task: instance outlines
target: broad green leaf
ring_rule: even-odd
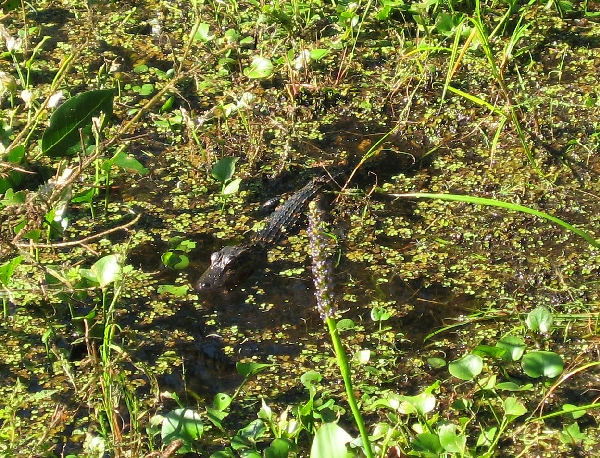
[[[422,455],[428,457],[433,457],[437,458],[444,450],[437,435],[430,433],[423,433],[418,435],[416,439],[411,443],[413,450],[418,452]]]
[[[553,378],[558,376],[563,371],[564,365],[562,358],[556,353],[548,351],[533,351],[526,354],[523,358],[521,364],[524,371],[527,375],[533,378],[537,378],[543,376],[549,378]]]
[[[542,306],[538,306],[527,315],[526,322],[527,325],[530,330],[543,333],[548,333],[553,325],[553,318],[551,312],[547,308]]]
[[[345,430],[335,423],[325,423],[317,430],[311,447],[310,458],[351,458],[355,455],[350,452],[346,446],[353,439]]]
[[[222,183],[226,182],[232,178],[235,171],[235,165],[238,159],[234,157],[224,157],[215,163],[211,170],[211,174],[213,178],[214,178]]]
[[[105,124],[113,114],[113,100],[114,94],[112,89],[104,89],[85,92],[68,100],[55,111],[50,119],[50,124],[45,130],[42,136],[42,150],[45,155],[55,158],[73,154],[75,153],[67,150],[80,142],[79,129],[90,126],[93,117],[99,117],[101,113],[105,113],[104,122]]]
[[[440,439],[440,443],[446,452],[463,454],[466,448],[466,436],[462,435],[458,435],[456,432],[456,426],[452,424],[444,424],[439,427],[438,434]]]
[[[436,398],[432,394],[422,393],[415,396],[399,396],[401,403],[398,409],[399,413],[408,414],[415,412],[422,416],[430,412],[436,407]]]
[[[508,361],[515,361],[519,360],[522,356],[526,348],[525,342],[521,337],[513,336],[507,336],[500,339],[496,344],[497,347],[505,349],[506,353],[502,355],[503,360]]]
[[[448,367],[451,374],[456,377],[462,380],[473,380],[476,376],[480,374],[483,368],[483,359],[477,355],[469,354],[458,360],[451,362]]]
[[[242,180],[241,178],[236,178],[228,183],[223,189],[222,194],[225,195],[230,195],[235,194],[238,192],[240,184]]]
[[[133,171],[139,173],[140,175],[144,175],[148,173],[148,169],[147,169],[138,161],[133,156],[129,155],[122,151],[118,151],[112,159],[112,163],[116,166],[129,171]]]
[[[512,397],[508,397],[510,398],[505,399],[503,405],[504,403],[504,409],[507,416],[518,417],[525,414],[527,411],[526,407],[516,398]]]
[[[298,448],[296,444],[286,439],[280,438],[276,438],[264,452],[264,458],[288,458],[291,452],[295,452]]]
[[[213,404],[214,408],[222,411],[229,407],[232,401],[231,397],[225,393],[217,393],[214,398],[213,400]]]
[[[100,259],[93,264],[91,268],[92,272],[94,272],[98,283],[103,288],[114,282],[119,276],[121,272],[121,267],[119,263],[119,257],[116,255],[109,255]]]
[[[15,170],[11,170],[6,172],[0,173],[0,194],[5,193],[8,189],[16,187],[22,182],[26,175],[25,173]],[[16,165],[18,165],[22,163],[25,153],[25,148],[23,145],[19,145],[14,148],[4,157],[3,161]],[[1,156],[0,160],[2,160]]]
[[[586,410],[582,409],[581,410],[578,406],[571,404],[564,404],[562,407],[563,411],[568,412],[569,412],[573,419],[577,419],[581,417],[586,414]]]
[[[246,363],[238,362],[236,365],[237,372],[242,376],[247,377],[251,375],[255,375],[272,366],[271,364],[255,363]]]
[[[208,23],[201,23],[198,28],[194,36],[194,40],[197,41],[207,42],[211,41],[214,37],[215,36],[210,34],[210,27]]]
[[[7,287],[13,275],[15,268],[22,262],[23,258],[20,256],[16,256],[11,260],[1,265],[0,266],[0,284],[1,284]]]
[[[244,68],[243,72],[245,76],[251,79],[263,79],[271,76],[274,67],[272,63],[269,59],[262,57],[257,57],[252,60],[250,67]]]
[[[160,285],[157,289],[158,294],[168,294],[172,295],[176,297],[182,297],[186,295],[189,291],[189,287],[187,286],[164,285]]]
[[[179,453],[184,453],[192,451],[192,444],[200,438],[203,432],[203,424],[200,415],[192,409],[179,408],[169,412],[163,419],[161,434],[163,445],[167,445],[177,439],[183,440],[184,446],[178,450]]]
[[[317,61],[326,56],[330,51],[327,49],[314,49],[310,51],[310,56],[311,60]]]

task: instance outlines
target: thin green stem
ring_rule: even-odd
[[[350,367],[336,325],[335,319],[328,316],[325,320],[331,337],[341,374],[344,382],[349,404],[362,439],[365,454],[369,458],[374,457],[366,428],[353,391],[352,384]]]

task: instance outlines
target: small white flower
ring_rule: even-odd
[[[8,51],[10,52],[14,52],[19,51],[22,47],[22,39],[20,38],[15,38],[11,36],[6,38],[6,46]]]
[[[31,103],[33,99],[33,92],[30,90],[23,90],[20,95],[21,99],[26,103],[24,104],[28,107],[31,106]]]
[[[48,108],[56,108],[62,99],[64,98],[62,90],[56,92],[51,96],[50,97],[48,103]]]

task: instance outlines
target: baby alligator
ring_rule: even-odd
[[[314,178],[304,187],[295,193],[284,203],[273,212],[267,219],[264,227],[253,235],[249,241],[235,246],[227,246],[212,254],[210,265],[194,285],[196,291],[201,292],[232,286],[244,281],[251,273],[256,266],[265,260],[268,248],[281,242],[292,229],[298,224],[310,202],[325,184],[329,183],[334,177],[326,175]],[[341,171],[334,175],[339,175]]]

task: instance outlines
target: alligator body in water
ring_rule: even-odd
[[[235,246],[227,246],[212,254],[210,265],[193,287],[199,292],[208,291],[233,286],[243,281],[251,274],[255,267],[265,260],[267,251],[270,247],[280,243],[299,222],[302,218],[309,203],[326,184],[332,182],[336,176],[341,175],[341,171],[331,175],[326,175],[313,178],[311,182],[295,193],[268,217],[263,228],[254,234],[249,241]]]

